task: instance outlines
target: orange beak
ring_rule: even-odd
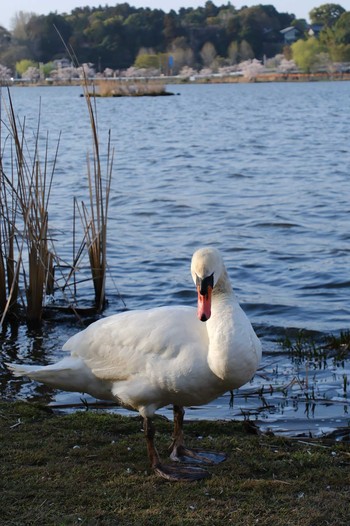
[[[208,286],[207,289],[206,294],[201,294],[200,290],[200,286],[197,286],[198,298],[198,311],[197,309],[198,317],[199,319],[204,322],[208,320],[210,318],[211,314],[211,301],[212,287]]]

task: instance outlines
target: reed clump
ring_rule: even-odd
[[[1,323],[8,313],[18,312],[19,303],[24,307],[28,321],[41,321],[46,290],[52,282],[51,272],[54,255],[49,244],[48,219],[48,206],[54,170],[57,158],[57,149],[53,161],[53,167],[50,172],[47,155],[48,149],[48,140],[46,136],[45,153],[43,162],[39,156],[39,123],[37,130],[31,161],[26,161],[29,147],[26,137],[25,121],[17,123],[10,95],[7,104],[4,105],[7,117],[8,135],[4,143],[10,146],[10,162],[8,166],[4,166],[5,151],[2,152],[0,163],[0,197],[1,201],[0,214],[0,295]],[[25,296],[19,294],[21,285]]]
[[[87,164],[89,195],[89,200],[87,206],[84,201],[78,208],[84,229],[84,235],[89,257],[91,273],[95,295],[95,305],[98,312],[102,311],[106,301],[105,294],[105,287],[107,264],[107,232],[108,210],[114,155],[114,151],[111,147],[111,135],[109,131],[107,146],[107,158],[105,175],[103,175],[100,152],[100,145],[98,131],[96,106],[93,105],[89,95],[87,81],[84,82],[84,93],[89,114],[91,127],[93,152],[92,156],[87,155]]]
[[[165,83],[157,79],[105,79],[96,81],[97,91],[97,95],[101,97],[119,97],[130,96],[134,97],[147,96],[155,96],[170,95],[172,94],[167,92]]]
[[[7,100],[1,91],[0,118],[0,142],[1,146],[0,165],[0,325],[9,317],[25,318],[28,322],[40,322],[46,308],[53,307],[49,300],[59,290],[64,301],[63,308],[77,312],[76,285],[78,281],[77,274],[83,268],[82,259],[87,251],[95,295],[94,308],[100,312],[105,304],[105,284],[107,265],[107,217],[113,160],[110,133],[108,138],[106,176],[103,177],[96,117],[96,112],[87,93],[87,85],[85,82],[85,93],[89,111],[93,142],[93,154],[88,156],[88,204],[83,203],[78,207],[83,227],[82,239],[71,263],[62,262],[56,251],[50,232],[48,210],[55,169],[58,159],[60,138],[52,158],[49,159],[49,147],[48,134],[42,146],[40,124],[40,107],[34,141],[28,141],[25,118],[22,123],[16,118],[9,89],[7,89]],[[76,230],[73,224],[73,248],[77,244],[75,238]]]

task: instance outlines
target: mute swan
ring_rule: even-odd
[[[174,405],[174,430],[171,459],[178,462],[201,463],[207,465],[218,463],[226,458],[224,454],[186,449],[184,445],[183,430],[184,406],[205,404],[227,391],[241,386],[250,380],[257,369],[261,356],[261,345],[248,319],[236,300],[220,253],[215,248],[203,248],[196,251],[192,258],[191,273],[198,292],[197,317],[195,308],[183,306],[164,307],[119,313],[97,321],[81,332],[70,338],[62,348],[71,354],[54,365],[42,366],[7,364],[15,376],[24,376],[62,390],[85,392],[97,398],[117,401],[120,405],[138,411],[143,418],[144,430],[149,458],[155,473],[169,480],[196,480],[209,476],[208,471],[197,466],[166,465],[162,463],[154,444],[155,431],[152,419],[156,410],[166,405]]]

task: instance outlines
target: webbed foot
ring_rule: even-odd
[[[176,482],[189,482],[201,480],[207,478],[211,476],[209,472],[201,468],[193,466],[174,466],[159,464],[156,466],[154,466],[154,470],[157,475],[169,481]]]
[[[171,460],[176,462],[191,463],[195,463],[207,465],[213,465],[218,464],[226,460],[227,456],[225,453],[221,452],[210,451],[206,451],[198,449],[190,449],[185,447],[181,445],[173,449],[173,450],[170,456]]]

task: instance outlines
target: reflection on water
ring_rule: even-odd
[[[115,286],[122,295],[128,309],[145,308],[172,303],[193,304],[195,300],[189,270],[190,255],[199,245],[212,244],[222,249],[238,298],[265,343],[261,375],[235,394],[233,409],[229,405],[229,393],[206,407],[187,410],[192,417],[254,419],[263,427],[286,433],[300,432],[320,434],[334,427],[348,426],[348,397],[349,359],[338,365],[329,359],[321,368],[293,361],[278,343],[287,329],[290,334],[306,329],[318,337],[347,328],[350,315],[349,292],[350,251],[348,226],[350,178],[349,118],[350,93],[347,82],[324,83],[194,86],[176,86],[180,96],[145,99],[98,99],[96,103],[102,150],[110,128],[116,157],[110,200],[109,238],[108,315],[123,308]],[[35,129],[40,97],[42,109],[41,122],[43,136],[49,131],[54,151],[56,138],[62,130],[60,150],[49,210],[57,251],[64,260],[71,260],[71,247],[66,234],[71,230],[72,196],[86,200],[86,153],[91,144],[87,111],[79,88],[14,88],[12,94],[16,113],[25,118],[27,130]],[[1,356],[4,361],[48,363],[60,358],[62,344],[81,327],[76,321],[60,323],[53,319],[45,321],[39,334],[24,326],[4,328],[1,337]],[[5,367],[0,365],[0,388],[4,396],[61,401],[63,395],[18,379],[9,379]],[[81,293],[85,298],[92,292],[83,287]]]

